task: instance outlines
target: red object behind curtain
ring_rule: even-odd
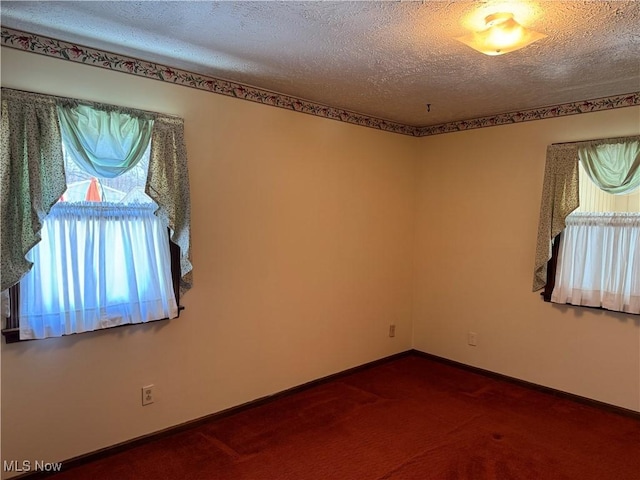
[[[98,185],[98,180],[94,177],[92,177],[89,187],[86,194],[85,200],[92,202],[101,202],[101,197]]]

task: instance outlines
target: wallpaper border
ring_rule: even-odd
[[[585,113],[621,108],[640,105],[640,91],[624,94],[561,104],[489,116],[432,126],[418,127],[417,136],[428,136],[480,128],[553,118]]]
[[[2,27],[1,34],[2,45],[16,49],[65,60],[94,66],[237,98],[352,124],[410,136],[421,137],[474,129],[564,116],[640,105],[640,91],[631,93],[495,115],[446,123],[438,125],[418,127],[399,123],[313,102],[282,94],[163,65],[112,53],[10,28]]]

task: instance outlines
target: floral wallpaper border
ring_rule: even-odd
[[[626,94],[606,97],[526,110],[515,112],[507,113],[467,120],[458,121],[434,126],[417,127],[417,136],[427,136],[466,130],[501,125],[538,120],[571,115],[633,106],[640,105],[640,91]]]
[[[119,55],[39,35],[2,27],[1,34],[2,45],[13,48],[43,55],[185,86],[224,95],[366,127],[417,137],[434,135],[466,130],[556,117],[640,105],[640,91],[626,94],[490,116],[430,126],[418,127],[394,122],[304,100],[294,97],[249,86],[133,58]]]

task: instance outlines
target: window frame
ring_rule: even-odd
[[[562,232],[561,232],[553,239],[552,248],[552,255],[547,264],[547,278],[544,290],[540,294],[545,302],[551,303],[551,299],[552,293],[555,287],[555,281],[557,268],[559,248]]]
[[[535,261],[534,265],[533,288],[534,293],[541,290],[540,295],[545,302],[552,302],[551,297],[556,284],[556,277],[558,266],[560,244],[565,228],[565,218],[580,207],[580,197],[582,193],[579,180],[581,164],[580,148],[593,148],[602,145],[609,145],[640,141],[640,135],[629,136],[570,142],[555,143],[547,146],[547,150],[543,183]],[[621,312],[601,307],[566,303],[565,305],[590,308],[634,315],[639,314],[630,312]],[[631,151],[631,155],[638,155],[638,151]]]
[[[56,148],[61,141],[59,108],[85,106],[109,112],[113,111],[152,121],[150,167],[154,173],[148,178],[145,190],[155,192],[151,196],[159,207],[156,213],[166,224],[169,236],[171,286],[174,291],[178,318],[184,307],[180,305],[180,296],[192,288],[192,272],[190,230],[190,194],[187,156],[183,117],[87,100],[38,93],[2,87],[3,129],[7,128],[7,138],[26,136],[30,142],[3,142],[3,153],[8,155],[9,162],[1,167],[3,178],[14,167],[26,171],[38,171],[41,175],[29,176],[30,181],[17,186],[29,192],[27,199],[33,203],[25,207],[20,201],[16,208],[6,207],[17,203],[8,201],[13,190],[9,189],[2,194],[3,218],[16,216],[32,227],[21,236],[2,235],[3,266],[7,265],[7,273],[3,278],[2,288],[9,298],[8,316],[0,327],[6,342],[27,341],[19,339],[19,281],[30,268],[25,255],[39,239],[40,220],[50,212],[46,206],[54,204],[64,192],[65,185],[62,149]],[[45,165],[40,164],[43,156],[48,159]],[[33,143],[41,147],[25,149]],[[44,173],[39,171],[46,166]]]

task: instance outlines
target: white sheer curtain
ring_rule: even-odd
[[[155,214],[156,204],[122,205],[102,203],[69,204],[57,203],[43,222],[42,239],[28,254],[27,258],[34,263],[33,269],[20,281],[20,339],[44,338],[95,330],[124,324],[145,322],[165,318],[176,318],[178,311],[172,284],[170,254],[166,228]],[[51,278],[66,280],[52,283]]]
[[[566,228],[562,236],[559,251],[555,286],[551,298],[551,302],[597,307],[636,314],[640,313],[640,214],[632,213],[573,213],[566,218]]]

